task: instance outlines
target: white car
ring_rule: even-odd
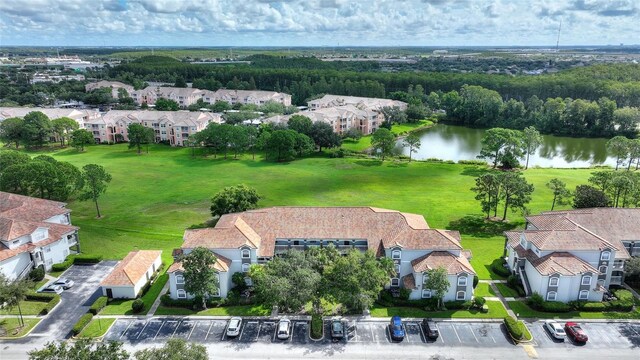
[[[242,323],[242,319],[238,317],[234,317],[229,320],[229,321],[226,332],[227,337],[234,337],[239,336]]]
[[[277,338],[283,340],[285,340],[289,338],[291,334],[291,321],[288,319],[281,319],[278,324],[277,331]]]
[[[38,292],[43,293],[54,293],[59,295],[60,294],[63,292],[63,288],[61,286],[52,284],[52,285],[47,286],[39,290]]]
[[[544,324],[545,329],[556,339],[560,340],[564,340],[566,337],[566,333],[562,325],[552,320],[546,320]]]
[[[72,280],[64,278],[60,278],[57,280],[52,284],[60,286],[65,290],[66,290],[70,288],[74,285],[74,282]]]

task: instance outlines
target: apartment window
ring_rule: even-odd
[[[184,277],[181,275],[176,275],[176,284],[184,284]]]
[[[20,240],[16,240],[11,243],[14,245],[16,245],[20,243]]]
[[[579,294],[579,299],[582,300],[587,300],[589,296],[589,291],[585,290],[581,290]]]
[[[395,266],[395,270],[397,275],[400,275],[400,266],[401,268],[400,264],[396,264]]]
[[[242,252],[242,258],[250,258],[250,250],[248,249],[243,249]]]
[[[590,285],[591,283],[591,278],[592,280],[591,276],[584,276],[582,279],[581,285]]]
[[[559,278],[557,277],[553,277],[549,279],[549,286],[552,286],[557,287],[559,284]]]
[[[466,276],[464,277],[458,277],[458,281],[457,282],[458,286],[467,286],[467,278]]]
[[[602,274],[606,274],[608,270],[606,265],[603,265],[599,267],[599,272]]]
[[[422,292],[422,298],[430,298],[432,297],[431,290],[429,289],[423,289]]]
[[[393,250],[392,253],[392,259],[397,260],[397,259],[401,259],[401,251],[399,250]]]
[[[610,258],[610,252],[606,251],[601,253],[601,258],[599,259],[604,260],[609,260]]]
[[[548,292],[546,301],[555,301],[557,297],[557,293],[554,291],[550,291],[552,292]]]
[[[427,283],[428,277],[427,273],[425,273],[427,272],[423,273],[423,285]]]
[[[181,299],[185,299],[187,297],[186,295],[186,291],[181,289],[179,290],[177,290],[177,297]]]
[[[245,263],[243,264],[242,265],[242,272],[244,272],[245,273],[249,271],[250,265],[251,264]]]
[[[464,300],[466,296],[466,292],[464,291],[458,291],[456,295],[456,300]]]
[[[399,279],[397,278],[392,278],[391,281],[391,286],[394,287],[398,287],[399,285]]]

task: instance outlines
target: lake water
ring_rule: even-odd
[[[564,168],[577,167],[589,167],[593,165],[606,165],[615,166],[615,158],[607,157],[606,150],[606,139],[596,138],[580,138],[560,137],[549,135],[543,135],[543,143],[538,149],[535,155],[530,155],[529,166]],[[442,124],[438,124],[417,134],[421,137],[421,147],[418,152],[413,154],[414,159],[426,159],[433,158],[456,161],[463,160],[475,160],[481,149],[481,140],[486,130]],[[408,148],[403,148],[402,153],[409,156]],[[525,159],[521,159],[521,164],[525,165]]]

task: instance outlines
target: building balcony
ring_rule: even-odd
[[[610,285],[622,285],[622,276],[612,276],[610,281]]]
[[[630,255],[633,256],[640,256],[640,247],[635,247],[630,250],[629,251]]]
[[[612,267],[613,270],[623,270],[624,268],[624,262],[619,262],[615,261]]]

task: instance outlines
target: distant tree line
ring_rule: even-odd
[[[83,152],[85,146],[94,142],[93,135],[88,131],[84,129],[79,129],[79,125],[75,120],[65,117],[50,120],[47,115],[39,111],[35,111],[27,113],[23,118],[15,117],[6,119],[0,122],[0,141],[4,142],[6,147],[13,147],[17,149],[21,146],[32,148],[36,148],[41,147],[53,140],[60,142],[60,146],[64,147],[68,143]]]

